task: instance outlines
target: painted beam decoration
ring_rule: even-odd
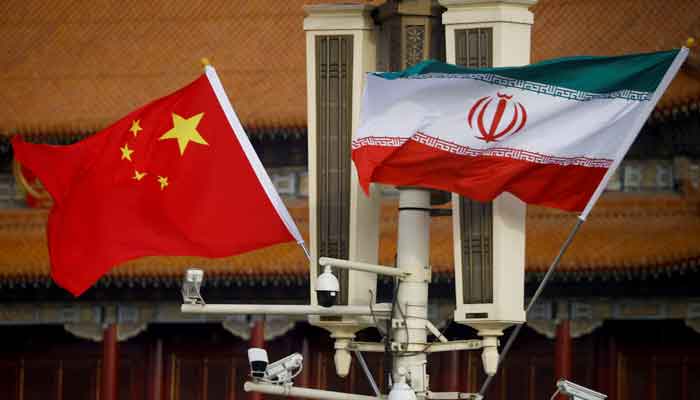
[[[584,217],[627,151],[659,99],[687,56],[687,48],[668,51],[612,57],[574,57],[551,60],[523,67],[472,69],[431,61],[423,62],[401,72],[368,74],[362,106],[360,126],[352,142],[353,158],[358,170],[361,183],[366,190],[370,182],[419,186],[451,191],[479,201],[489,201],[506,190],[526,202],[572,211],[584,211]]]

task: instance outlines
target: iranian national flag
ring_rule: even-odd
[[[447,190],[481,201],[488,201],[503,192],[510,192],[525,202],[573,211],[582,211],[583,219],[632,143],[659,99],[687,56],[685,49],[615,57],[578,57],[557,59],[522,67],[470,69],[428,60],[399,73],[374,73],[367,76],[360,125],[352,144],[353,158],[365,191],[371,182],[418,186]]]

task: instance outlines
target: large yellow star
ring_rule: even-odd
[[[177,139],[181,156],[182,156],[189,142],[193,142],[204,145],[208,145],[208,144],[199,133],[196,128],[205,113],[200,113],[191,117],[186,119],[174,113],[172,115],[174,127],[160,137],[159,140],[170,139]]]
[[[135,151],[133,150],[128,148],[128,143],[121,147],[120,148],[120,149],[122,153],[121,159],[123,160],[125,159],[131,161],[132,161],[131,156],[131,154]]]
[[[140,126],[140,120],[133,120],[132,124],[130,129],[129,129],[135,137],[137,136],[139,132],[143,130]]]

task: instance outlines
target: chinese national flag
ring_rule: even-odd
[[[228,256],[278,243],[292,241],[303,242],[299,232],[252,148],[213,68],[206,67],[205,74],[187,86],[170,95],[142,107],[94,136],[69,146],[57,146],[25,143],[18,135],[12,139],[16,158],[40,179],[54,199],[47,228],[52,277],[58,284],[77,296],[81,294],[114,266],[129,259],[152,255],[180,255],[214,257]]]

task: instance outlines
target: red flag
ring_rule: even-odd
[[[213,68],[207,66],[205,74],[187,86],[170,95],[157,100],[131,113],[111,126],[91,137],[70,146],[56,146],[25,143],[18,135],[13,138],[14,151],[19,161],[39,177],[54,199],[47,228],[52,278],[77,297],[117,264],[133,258],[152,255],[182,255],[212,257],[228,256],[278,243],[302,239],[297,228],[279,197],[246,136]]]

